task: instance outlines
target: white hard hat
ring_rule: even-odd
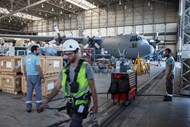
[[[77,48],[80,49],[78,42],[72,39],[68,39],[70,40],[66,40],[63,45],[62,51],[75,51]]]

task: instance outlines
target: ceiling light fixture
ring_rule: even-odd
[[[52,8],[52,11],[54,11],[54,8]]]
[[[125,5],[124,7],[125,11],[127,9],[127,5]]]
[[[150,6],[150,2],[148,2],[148,6]]]
[[[47,13],[45,13],[45,17],[47,17]]]
[[[119,5],[121,5],[121,1],[119,1]]]
[[[39,15],[41,15],[41,12],[39,12]]]
[[[63,4],[63,2],[64,1],[60,0],[60,4]]]
[[[43,8],[44,6],[42,3],[41,7]]]
[[[63,14],[61,10],[60,13],[61,14]]]

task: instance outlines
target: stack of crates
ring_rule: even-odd
[[[0,79],[0,90],[1,88],[3,92],[11,93],[16,94],[20,91],[21,91],[21,76],[22,78],[21,69],[21,57],[9,56],[3,56],[1,57],[0,58],[0,70],[1,74]]]
[[[42,71],[44,75],[45,81],[42,85],[42,94],[44,97],[48,95],[55,86],[56,81],[58,80],[59,74],[61,72],[63,65],[63,58],[59,56],[39,56],[40,60],[40,65],[42,69]],[[22,90],[23,94],[27,94],[27,85],[24,74],[22,77]],[[22,60],[22,65],[24,62],[24,57],[22,57],[21,62]],[[21,68],[21,72],[24,73],[23,66]],[[35,91],[32,93],[35,94]]]
[[[81,50],[82,58],[82,59],[86,60],[89,64],[93,65],[93,64],[95,60],[95,52],[94,48],[85,48],[87,49],[83,49]]]

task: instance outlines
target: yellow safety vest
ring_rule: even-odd
[[[68,74],[67,76],[66,71],[68,69],[64,68],[63,67],[62,74],[62,81],[61,86],[62,84],[62,90],[63,94],[67,97],[72,97],[76,99],[75,103],[75,105],[85,104],[88,103],[89,100],[77,100],[77,98],[78,98],[84,95],[89,92],[90,89],[87,77],[86,76],[86,65],[88,64],[87,62],[83,62],[78,73],[77,81],[79,85],[79,89],[77,93],[72,93],[68,90],[67,85],[67,78]]]

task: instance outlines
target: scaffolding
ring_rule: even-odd
[[[179,37],[181,48],[181,86],[180,93],[184,95],[190,95],[190,0],[180,0],[179,7],[179,15],[180,19],[179,28]]]

